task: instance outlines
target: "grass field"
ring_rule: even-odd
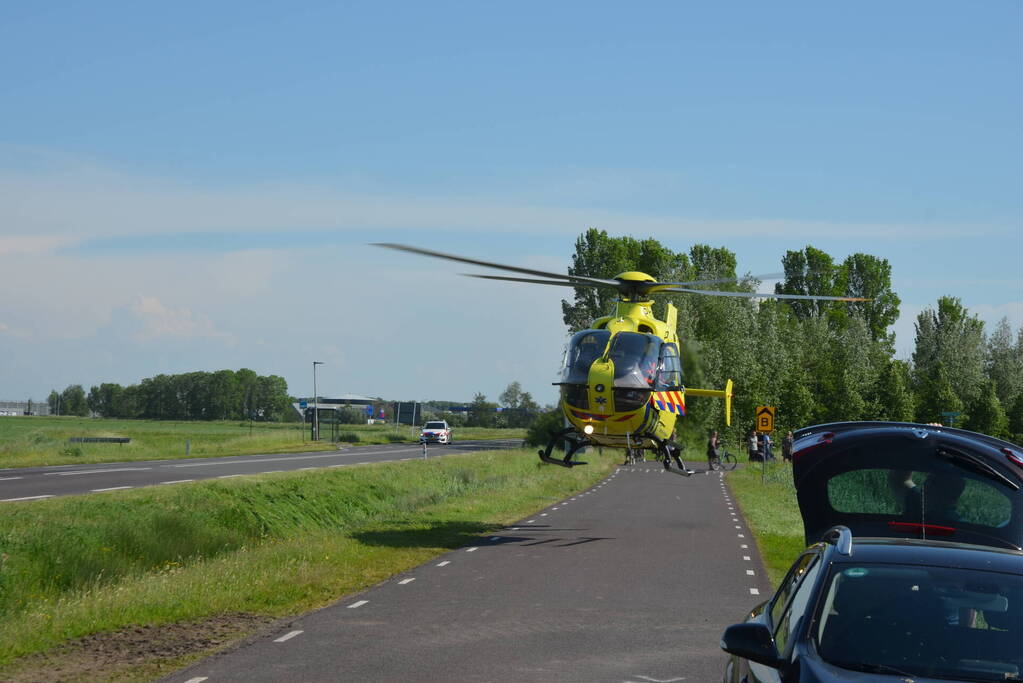
[[[96,669],[94,659],[76,669],[68,653],[91,658],[113,640],[112,660],[89,675],[89,680],[140,680],[156,677],[210,649],[208,638],[183,655],[179,646],[162,653],[159,636],[169,625],[206,634],[218,623],[235,639],[273,618],[307,611],[369,586],[451,548],[469,544],[479,536],[585,488],[609,473],[620,454],[590,455],[591,466],[568,469],[541,465],[532,451],[518,450],[452,456],[427,460],[265,475],[5,505],[0,527],[0,679],[45,680],[48,673]],[[147,656],[133,657],[130,636],[142,632]]]
[[[758,463],[731,472],[726,475],[726,480],[754,536],[773,586],[777,586],[797,556],[805,547],[803,526],[796,500],[791,466],[782,462],[769,464],[763,473]]]
[[[220,456],[260,453],[278,453],[333,449],[337,446],[329,441],[330,429],[321,425],[321,442],[309,442],[308,427],[303,430],[301,423],[217,422],[95,419],[74,417],[0,417],[0,468]],[[412,442],[418,440],[418,430],[402,425],[341,425],[340,442],[366,444],[397,442]],[[509,429],[461,428],[454,431],[457,439],[524,438],[525,429]],[[74,437],[129,437],[129,444],[71,444],[68,440]]]

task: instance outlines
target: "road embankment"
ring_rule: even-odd
[[[534,453],[518,450],[334,469],[273,474],[16,504],[0,520],[0,674],[17,680],[50,668],[73,671],[90,650],[98,652],[97,637],[130,642],[133,630],[173,625],[198,630],[229,615],[239,615],[230,638],[238,638],[261,621],[312,609],[364,588],[592,484],[614,467],[613,458],[593,456],[589,467],[565,469],[539,465]],[[216,640],[197,638],[195,652],[182,652],[179,646],[164,648],[152,638],[141,645],[150,655],[111,658],[97,674],[110,677],[149,677],[209,650]]]

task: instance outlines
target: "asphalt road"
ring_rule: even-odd
[[[165,679],[170,683],[243,681],[598,681],[644,683],[721,680],[725,658],[718,645],[724,627],[743,619],[747,610],[768,595],[768,582],[754,545],[719,473],[685,478],[643,462],[621,468],[592,489],[551,506],[471,546],[460,548],[324,609],[301,616]]]
[[[335,467],[424,457],[422,446],[418,444],[388,444],[371,446],[357,446],[335,451],[167,460],[28,468],[0,469],[0,503],[121,490],[147,486],[175,484],[201,480],[272,472]],[[480,440],[476,441],[458,441],[450,445],[431,444],[427,446],[427,458],[457,453],[518,447],[522,440]]]

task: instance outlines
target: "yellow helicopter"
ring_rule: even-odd
[[[729,378],[723,390],[685,388],[677,329],[677,308],[668,302],[665,320],[654,318],[652,293],[686,293],[725,297],[850,301],[867,301],[861,297],[798,295],[697,289],[693,287],[736,281],[727,279],[680,282],[659,282],[647,274],[635,271],[621,273],[610,279],[547,272],[483,261],[395,243],[376,243],[375,246],[527,275],[531,278],[476,274],[465,274],[476,278],[571,287],[600,287],[617,289],[619,297],[614,314],[593,320],[590,328],[573,334],[566,347],[559,386],[561,394],[560,406],[569,425],[554,435],[539,455],[541,461],[569,468],[586,462],[571,460],[575,453],[589,445],[623,448],[631,459],[644,450],[653,450],[669,471],[673,459],[681,474],[692,474],[681,459],[681,447],[673,440],[677,418],[685,414],[685,396],[721,397],[725,402],[725,423],[730,426],[733,383]],[[566,441],[565,457],[555,459],[551,453],[559,441]]]

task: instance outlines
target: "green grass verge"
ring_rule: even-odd
[[[805,548],[803,523],[799,512],[792,480],[791,466],[783,462],[768,464],[766,471],[762,471],[760,465],[755,463],[728,473],[726,479],[754,537],[773,586],[777,586],[800,552]]]
[[[263,423],[96,419],[73,417],[0,417],[0,468],[184,458],[226,456],[259,453],[278,453],[336,449],[337,445],[329,441],[330,431],[327,425],[321,425],[321,442],[310,442],[300,423]],[[419,431],[410,426],[378,425],[340,425],[340,442],[370,444],[418,441]],[[460,428],[455,430],[456,439],[525,438],[525,429]],[[129,444],[71,444],[68,440],[73,437],[130,437]],[[186,457],[186,441],[190,443]]]
[[[0,674],[17,659],[90,634],[122,630],[133,626],[188,622],[237,613],[278,616],[301,613],[367,587],[449,549],[473,542],[477,537],[591,485],[614,468],[619,456],[591,454],[589,467],[566,469],[541,465],[531,451],[518,450],[451,456],[437,459],[256,476],[5,505],[0,526]]]

